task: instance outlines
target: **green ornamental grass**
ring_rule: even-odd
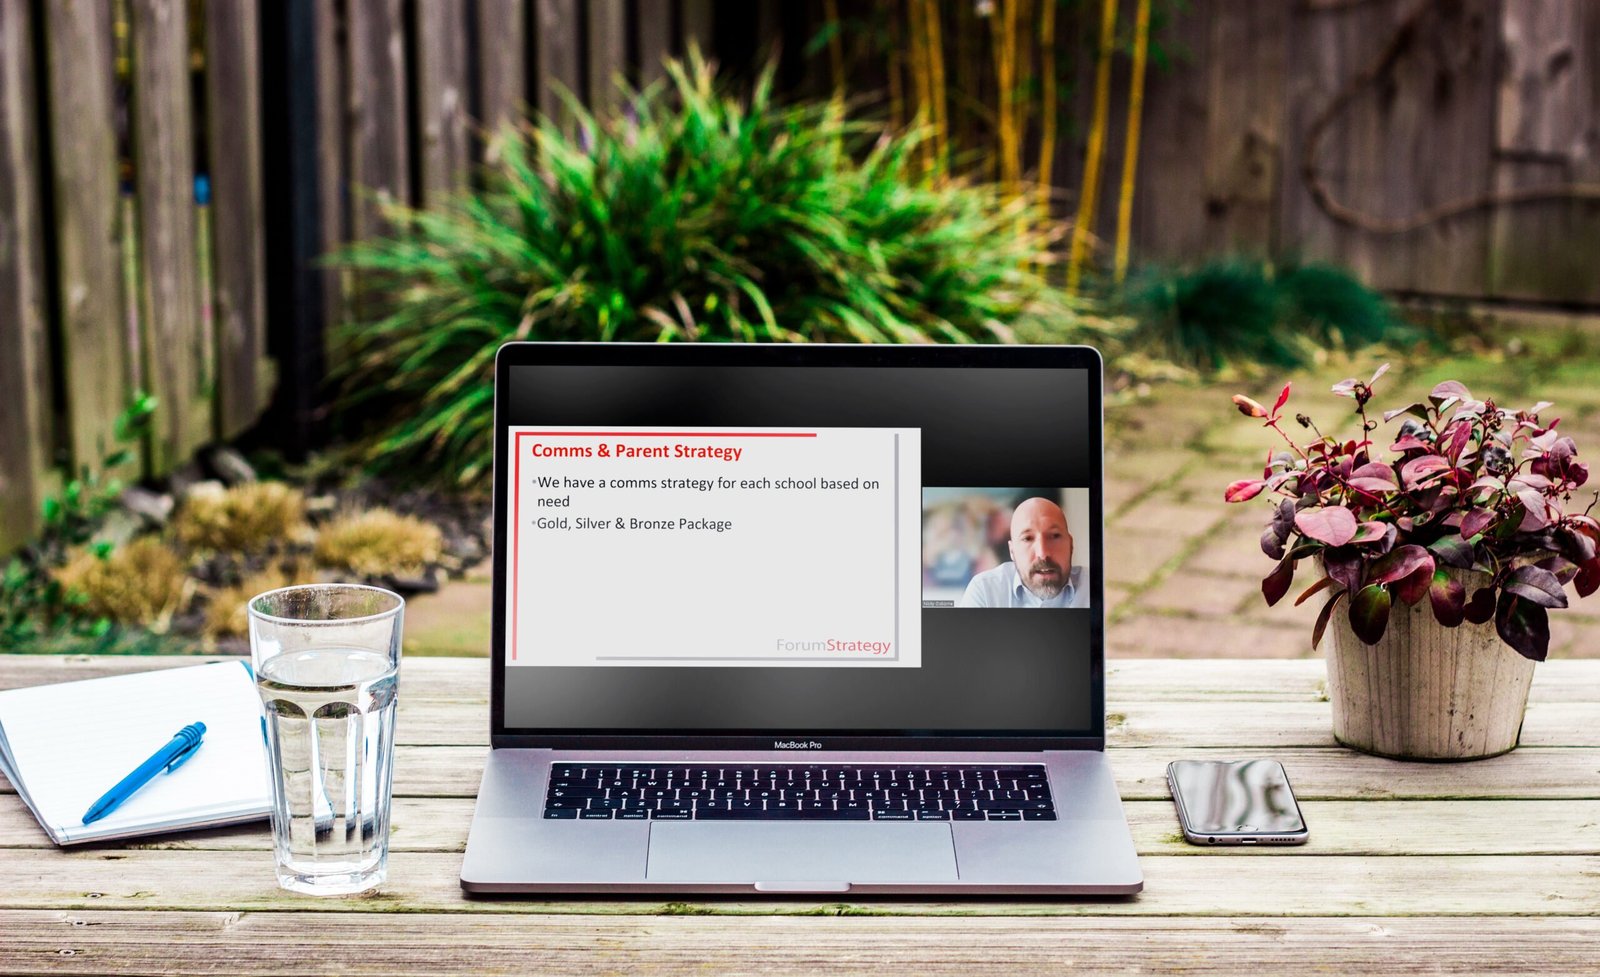
[[[994,187],[931,179],[913,157],[919,133],[894,134],[848,117],[842,102],[775,105],[769,69],[745,101],[719,89],[709,64],[693,53],[686,63],[669,63],[670,83],[630,95],[625,116],[599,121],[573,104],[575,139],[549,120],[505,135],[500,161],[485,175],[485,188],[424,211],[390,208],[395,234],[350,247],[337,260],[355,272],[372,311],[340,329],[340,407],[378,425],[363,444],[363,461],[378,473],[471,486],[483,483],[491,463],[491,374],[495,349],[508,340],[771,342],[1068,342],[1089,339],[1098,324],[1044,277],[1054,233],[1025,199],[1004,205]]]

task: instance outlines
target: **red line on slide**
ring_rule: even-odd
[[[779,432],[744,433],[736,432],[649,432],[627,431],[523,431],[518,434],[533,434],[547,436],[598,437],[602,436],[655,437],[736,437],[755,438],[762,437],[813,438],[818,436],[813,432],[801,433]]]

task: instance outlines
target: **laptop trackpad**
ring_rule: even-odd
[[[958,879],[952,835],[947,823],[685,822],[656,821],[651,824],[646,877],[651,880],[722,883],[882,883],[954,881]]]

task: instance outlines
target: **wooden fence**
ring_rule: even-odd
[[[1579,0],[1189,0],[1174,6],[1161,42],[1172,55],[1170,67],[1149,72],[1132,228],[1135,256],[1180,264],[1228,251],[1306,257],[1342,263],[1372,286],[1395,293],[1600,307],[1600,276],[1593,273],[1600,246],[1600,4]],[[1114,62],[1112,120],[1105,172],[1120,173],[1129,61],[1121,56]],[[1076,193],[1083,155],[1081,138],[1058,154],[1057,185]],[[1103,193],[1095,227],[1107,237],[1115,226],[1115,193]],[[1074,117],[1088,119],[1089,79],[1081,74]],[[1122,3],[1122,23],[1131,23],[1133,2]]]
[[[477,165],[494,156],[494,128],[533,109],[558,113],[563,88],[593,106],[610,104],[618,76],[639,84],[660,77],[662,56],[682,51],[691,37],[709,50],[714,42],[710,0],[0,0],[0,556],[36,532],[42,501],[83,465],[95,466],[108,450],[114,420],[136,389],[155,394],[161,404],[141,463],[119,473],[131,477],[165,474],[212,440],[234,438],[269,411],[286,444],[305,443],[321,408],[325,327],[340,317],[345,284],[316,260],[334,247],[381,230],[380,199],[420,204],[470,183]]]

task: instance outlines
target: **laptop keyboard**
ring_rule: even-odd
[[[555,764],[543,807],[545,819],[689,820],[1012,821],[1057,819],[1044,766],[842,766],[834,765],[664,766]]]

